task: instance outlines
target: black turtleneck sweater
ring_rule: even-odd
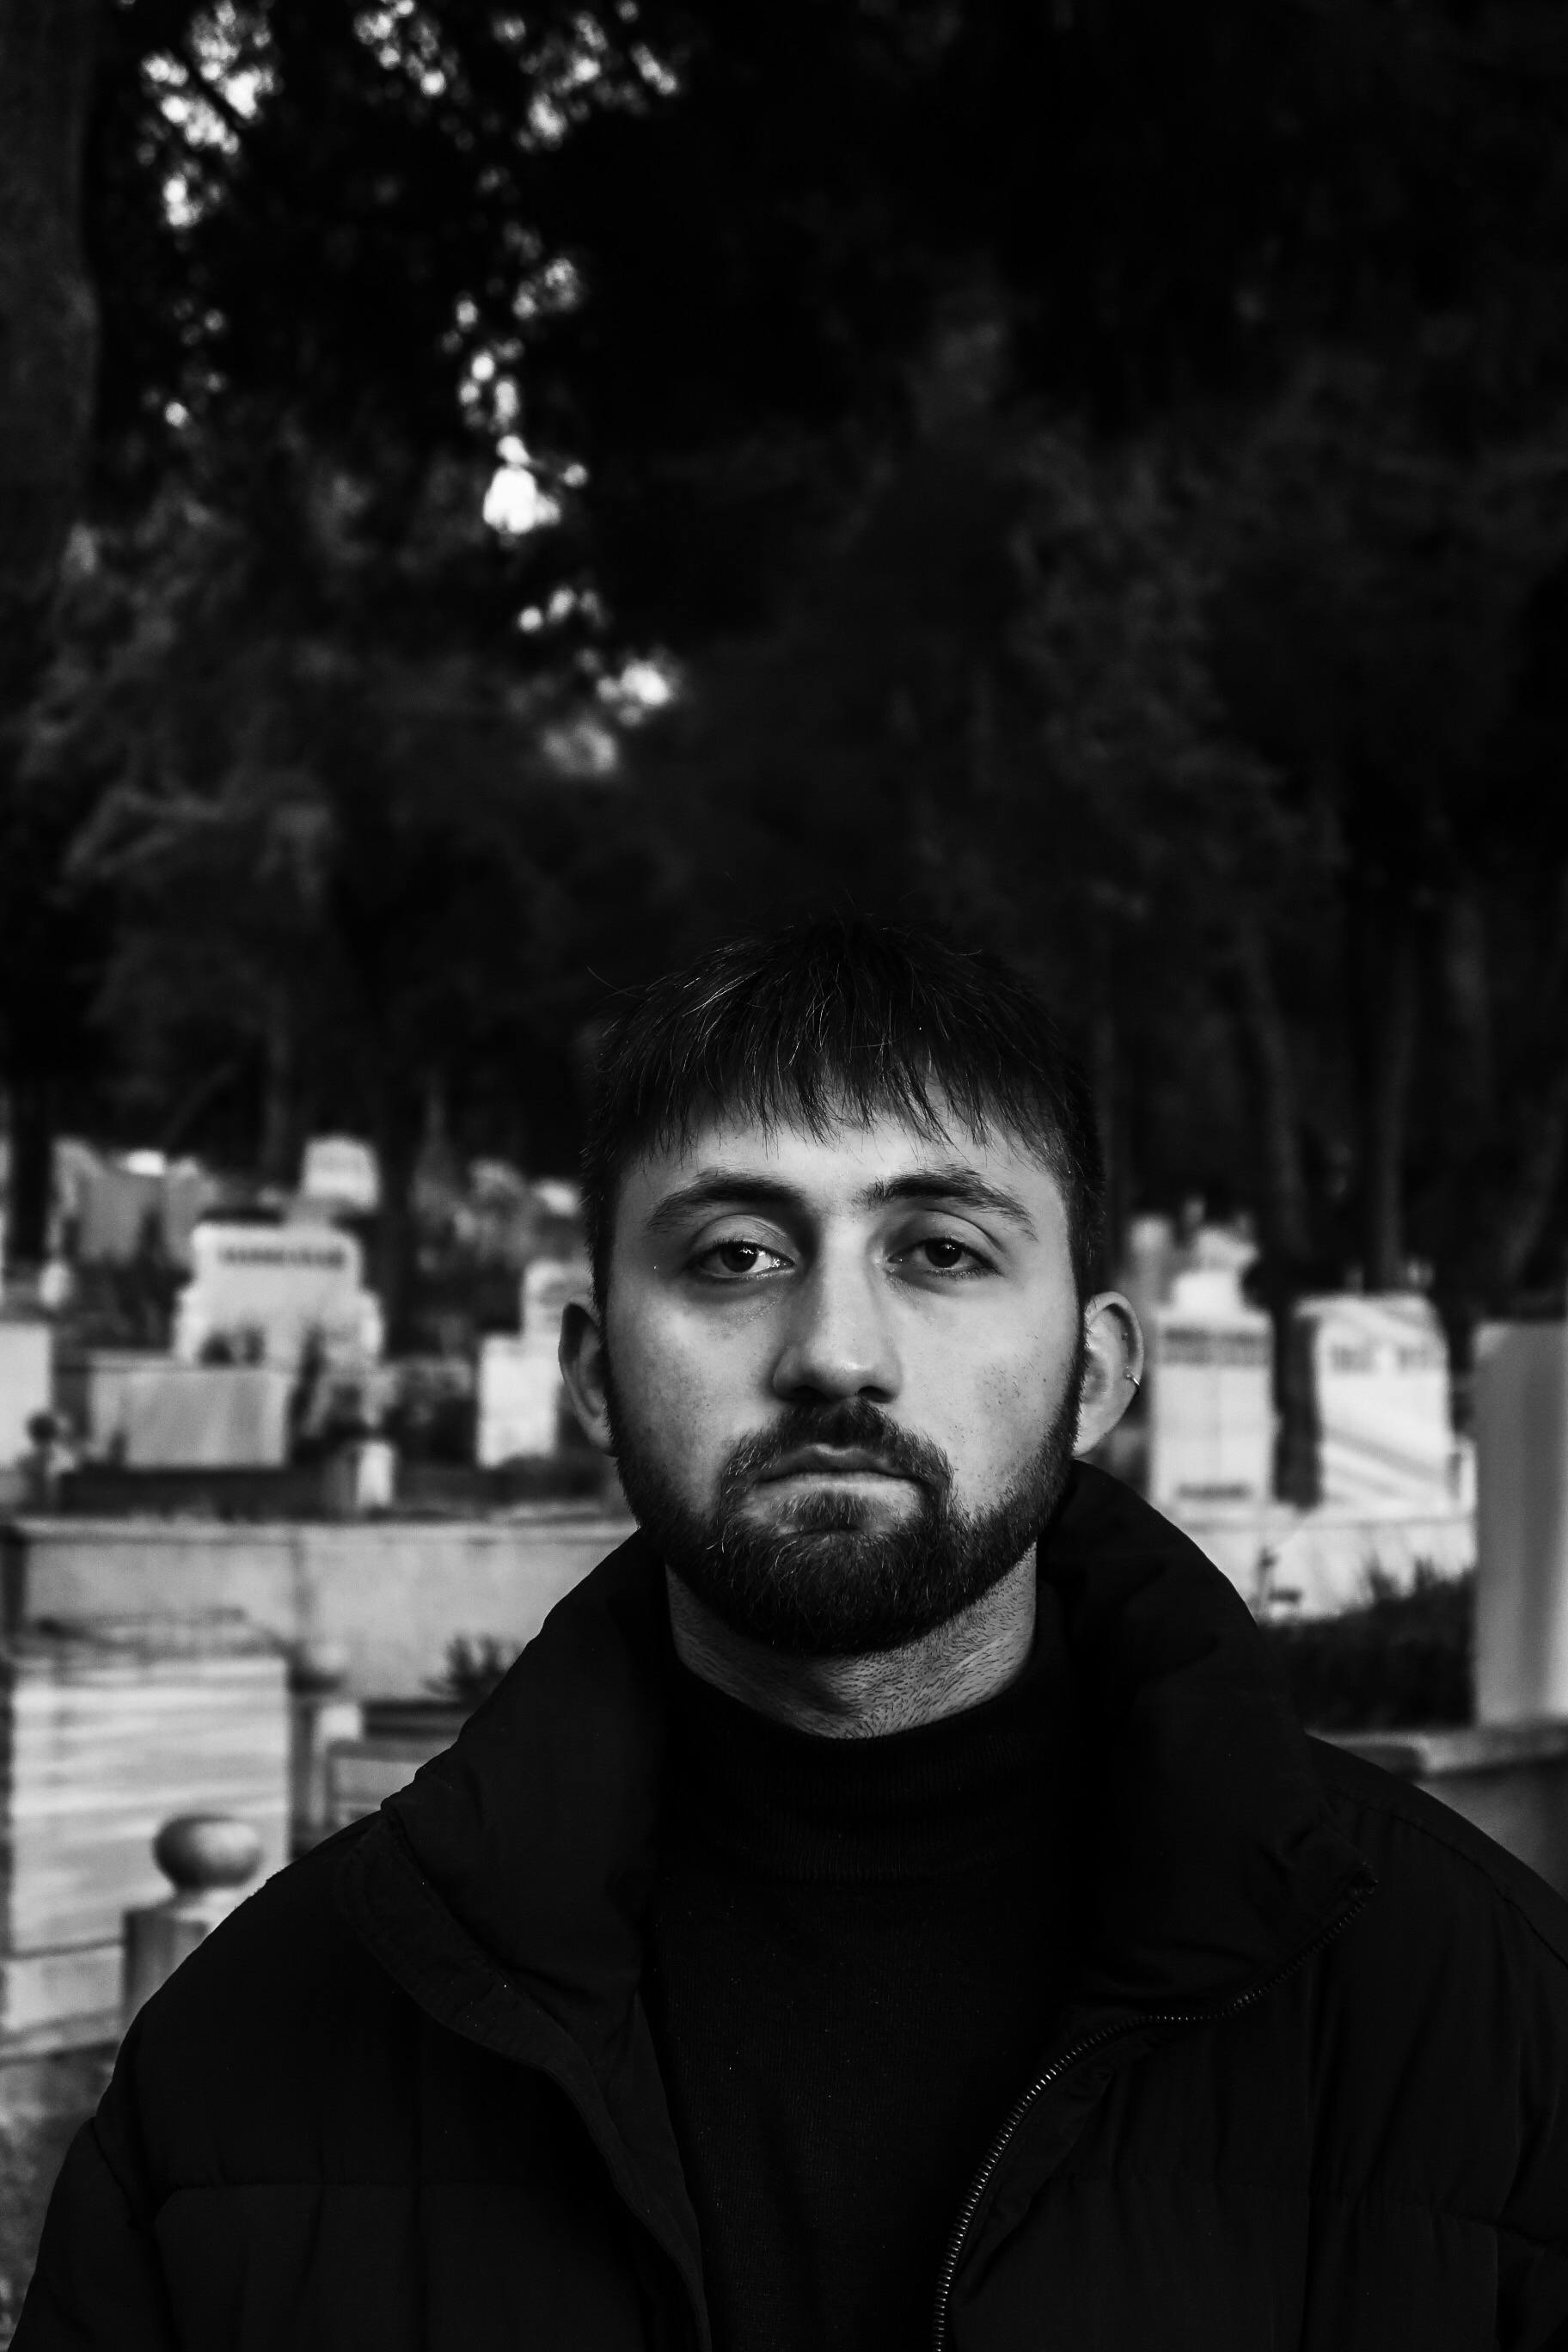
[[[1070,1696],[1055,1602],[1044,1589],[1035,1649],[1025,1673],[996,1698],[934,1723],[879,1738],[826,1739],[782,1727],[679,1669],[658,1881],[653,1903],[645,1993],[701,2237],[716,2352],[914,2352],[927,2342],[938,2275],[968,2187],[1014,2101],[1029,2084],[1061,1995],[1078,1906]]]

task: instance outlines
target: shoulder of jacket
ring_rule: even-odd
[[[342,1914],[337,1883],[344,1860],[370,1835],[374,1818],[349,1827],[278,1873],[212,1930],[143,2006],[126,2035],[100,2116],[136,2157],[138,2173],[153,2210],[172,2191],[258,2178],[319,2179],[324,2148],[351,2130],[357,2145],[391,2148],[406,2125],[406,2086],[417,2074],[426,2021]]]
[[[209,2040],[231,2035],[235,2018],[244,2018],[247,2040],[261,2042],[324,2026],[330,2010],[371,1990],[384,1973],[342,1919],[335,1897],[336,1880],[344,1857],[368,1832],[374,1817],[352,1823],[273,1874],[216,1926],[143,2007],[135,2028],[143,2067],[182,2061]]]
[[[1568,1904],[1536,1873],[1459,1813],[1420,1787],[1328,1740],[1310,1736],[1308,1743],[1314,1769],[1339,1824],[1365,1855],[1380,1882],[1431,1904],[1454,1903],[1474,1916],[1478,1901],[1494,1916],[1510,1917],[1517,1934],[1532,1943],[1548,1967],[1568,1972]]]

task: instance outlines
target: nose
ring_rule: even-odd
[[[816,1398],[835,1401],[863,1394],[886,1402],[897,1394],[901,1381],[900,1366],[886,1307],[873,1270],[862,1261],[833,1261],[825,1255],[795,1295],[773,1377],[774,1394],[790,1401]]]

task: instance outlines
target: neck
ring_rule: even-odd
[[[780,1722],[820,1737],[848,1738],[879,1736],[916,1727],[971,1707],[1004,1690],[1023,1671],[1033,1645],[1037,1605],[1036,1559],[1033,1548],[979,1602],[930,1633],[895,1651],[845,1657],[801,1657],[784,1654],[729,1627],[675,1573],[667,1570],[671,1628],[677,1655],[689,1670],[724,1693]]]

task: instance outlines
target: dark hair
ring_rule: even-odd
[[[616,1198],[626,1170],[642,1151],[683,1139],[714,1106],[824,1134],[842,1114],[859,1121],[891,1113],[929,1135],[941,1136],[952,1118],[981,1141],[994,1125],[1026,1140],[1051,1170],[1064,1199],[1074,1276],[1080,1302],[1094,1287],[1103,1244],[1105,1175],[1088,1086],[1036,994],[1001,958],[961,944],[935,927],[893,924],[851,917],[817,919],[713,947],[685,970],[657,980],[612,1022],[600,1052],[583,1158],[584,1213],[595,1295],[605,1301]]]

